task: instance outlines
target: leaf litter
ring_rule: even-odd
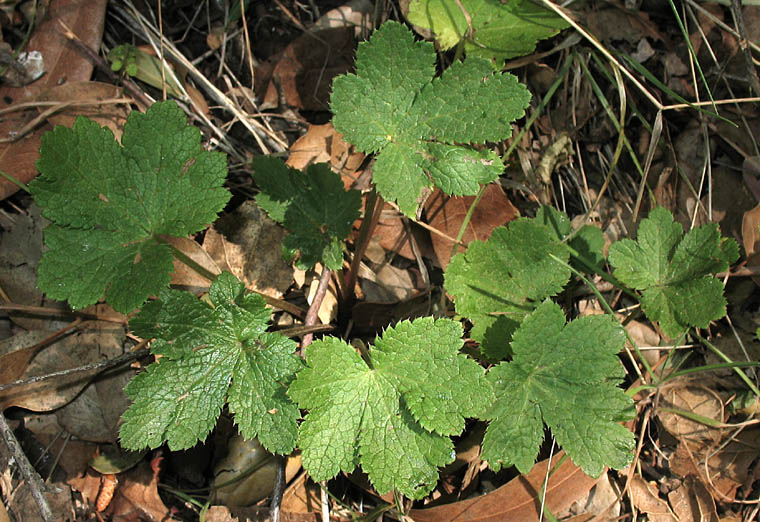
[[[647,97],[636,87],[629,94],[629,109],[634,108],[625,131],[633,149],[641,154],[638,167],[630,158],[620,160],[628,169],[611,169],[610,164],[615,161],[614,142],[618,135],[604,113],[602,98],[589,85],[587,79],[571,71],[565,81],[578,90],[559,93],[557,98],[550,100],[542,113],[529,125],[517,149],[522,164],[516,168],[516,157],[508,158],[507,173],[501,184],[507,187],[507,203],[519,209],[520,215],[533,215],[536,197],[582,215],[593,203],[602,218],[601,226],[608,230],[616,229],[622,232],[617,238],[628,237],[633,240],[644,210],[634,219],[632,209],[637,208],[637,193],[643,185],[635,173],[637,169],[647,170],[649,180],[660,181],[652,195],[658,203],[668,206],[675,216],[676,222],[690,230],[695,226],[719,220],[723,235],[745,236],[745,244],[752,244],[757,231],[750,227],[744,233],[736,224],[759,201],[753,190],[756,175],[747,170],[742,178],[728,172],[710,168],[726,164],[741,168],[743,158],[757,157],[759,152],[753,138],[757,124],[756,110],[750,105],[720,106],[721,114],[740,122],[738,132],[721,122],[697,120],[696,113],[665,111],[665,118],[672,124],[671,133],[651,149],[648,141],[654,116]],[[658,390],[658,394],[639,404],[639,414],[651,407],[652,419],[646,434],[636,432],[637,437],[644,437],[639,470],[629,482],[626,474],[604,471],[603,478],[631,492],[631,496],[622,501],[622,509],[647,512],[650,518],[676,516],[681,520],[698,519],[730,520],[748,514],[748,501],[753,498],[754,466],[758,453],[757,433],[753,425],[735,427],[731,425],[747,420],[733,414],[730,407],[742,385],[732,373],[727,373],[721,381],[702,381],[697,388],[682,387],[676,380]],[[676,103],[675,94],[693,100],[698,93],[703,100],[706,93],[700,83],[693,83],[689,74],[693,58],[673,22],[669,9],[654,8],[650,13],[643,10],[628,12],[608,7],[605,15],[624,22],[627,32],[604,33],[610,26],[621,27],[620,23],[593,25],[599,13],[595,11],[580,13],[578,19],[596,35],[605,47],[618,53],[629,53],[639,58],[650,71],[662,73],[664,87],[647,84],[647,88],[655,92],[661,88],[667,103]],[[283,61],[275,62],[279,68],[280,88],[275,80],[270,84],[281,90],[283,78],[286,89],[277,93],[276,100],[270,95],[268,100],[285,118],[273,117],[278,113],[270,111],[266,126],[251,125],[240,133],[239,125],[222,128],[204,127],[205,136],[224,135],[228,143],[242,144],[257,128],[261,142],[271,147],[273,135],[287,144],[319,119],[310,121],[314,114],[307,113],[327,106],[331,72],[331,65],[325,69],[328,56],[349,65],[353,63],[352,44],[336,43],[322,37],[322,45],[315,47],[315,53],[295,64]],[[468,491],[457,491],[460,478],[455,474],[443,477],[440,486],[433,491],[430,499],[439,503],[438,507],[423,509],[420,504],[409,515],[414,519],[424,520],[427,516],[447,520],[455,519],[463,510],[476,509],[478,519],[529,520],[538,518],[536,503],[548,465],[546,448],[542,448],[539,458],[543,460],[528,474],[514,478],[503,472],[498,475],[475,465]],[[691,37],[697,60],[707,74],[712,74],[724,81],[712,94],[718,99],[742,98],[744,94],[736,79],[748,74],[742,60],[736,35],[738,29],[732,28],[732,13],[726,8],[713,4],[694,4],[687,2],[684,7],[694,16],[686,19],[688,33]],[[755,349],[738,349],[733,339],[737,337],[748,343],[755,343],[753,322],[758,302],[755,287],[737,284],[727,287],[728,311],[745,320],[734,322],[742,331],[737,336],[722,324],[709,324],[709,332],[735,361],[748,357],[756,361]],[[382,240],[383,250],[369,270],[374,270],[388,262],[395,271],[419,274],[419,259],[434,264],[432,251],[409,237],[401,241],[395,239],[408,232],[410,228],[390,204],[385,213],[385,222],[393,224],[392,240]],[[253,51],[256,56],[271,57],[276,53],[260,54],[256,43],[262,41],[262,25],[266,26],[271,46],[285,49],[299,37],[309,42],[314,36],[301,34],[302,29],[293,30],[294,19],[306,27],[317,17],[317,13],[294,11],[282,4],[248,15],[272,21],[271,25],[261,24],[247,27],[253,31]],[[154,516],[166,517],[169,511],[156,494],[159,479],[158,470],[164,466],[159,459],[153,459],[153,467],[140,479],[123,474],[116,489],[117,498],[121,494],[128,498],[129,484],[145,483],[147,489],[138,495],[139,500],[113,504],[108,512],[110,517],[128,513],[141,503],[153,510]],[[362,171],[373,166],[356,153],[335,152],[339,138],[329,131],[314,145],[316,157],[321,154],[331,161],[332,167],[343,175],[344,186],[361,188]],[[573,479],[553,489],[552,482],[567,465],[570,476],[586,477],[566,458],[551,477],[547,491],[547,505],[555,516],[570,516],[564,505],[552,502],[574,496],[577,503],[584,504],[582,497],[592,486],[579,487]],[[557,140],[557,133],[566,129],[559,115],[567,116],[564,121],[574,120],[574,128],[581,131],[571,133],[571,159],[554,165],[546,183],[547,176],[534,177],[542,159],[540,152]],[[699,365],[696,361],[681,360],[682,354],[693,353],[693,357],[703,361],[711,360],[695,348],[681,346],[682,339],[669,339],[676,342],[669,345],[666,337],[662,342],[658,353],[671,355],[651,364],[664,376],[683,365]],[[583,42],[574,46],[575,57],[592,67],[599,79],[602,93],[615,100],[615,81],[611,73],[599,61],[594,49]],[[215,55],[231,61],[245,55],[247,45],[240,20],[233,18],[236,22],[224,29],[228,32],[227,48]],[[560,68],[555,58],[562,52],[560,36],[527,57],[536,65]],[[533,486],[525,494],[525,505],[534,511],[521,512],[514,493],[497,493],[507,486],[490,491],[488,485],[520,484],[525,476]],[[496,218],[496,211],[501,212],[506,205],[496,208],[485,222],[472,221],[470,227],[474,229],[476,240],[487,241],[493,228],[491,224],[505,225],[511,218]],[[450,238],[458,233],[459,219],[433,222],[431,207],[426,204],[426,212],[420,215],[421,224],[436,228]],[[66,360],[56,355],[71,350],[60,341],[46,348],[59,370],[77,366],[82,360]],[[35,318],[33,330],[53,332],[60,327],[60,317],[47,319],[28,308],[22,315]],[[85,393],[76,394],[84,402],[97,403],[99,399],[107,409],[100,412],[114,418],[120,415],[109,398],[93,399],[90,393],[98,387],[92,383]],[[301,291],[283,267],[275,295],[279,297]],[[348,499],[352,509],[358,509],[358,499],[364,496],[369,499],[374,492],[359,481],[347,477],[346,482],[359,495]],[[721,424],[721,428],[705,428],[704,424],[683,418],[670,410],[682,410],[700,414]],[[311,502],[283,504],[283,514],[289,512],[289,508],[315,513],[320,510],[319,502],[316,498]],[[353,315],[358,321],[354,328],[360,331],[367,317],[386,317],[379,306],[367,315],[365,303],[357,303],[365,309]],[[247,64],[242,59],[225,79],[251,79]],[[29,145],[33,140],[17,142],[15,152],[36,159],[36,145]],[[126,42],[124,28],[108,21],[106,31],[117,42]],[[21,196],[12,196],[4,212],[16,213],[18,208],[25,209],[27,204]],[[250,198],[250,188],[240,184],[240,166],[232,168],[230,179],[236,180],[239,192]],[[47,100],[64,100],[86,98],[87,94],[74,94],[61,92],[49,94]],[[64,422],[67,431],[81,438],[91,420],[81,420],[78,434],[75,425]],[[452,242],[444,236],[432,232],[432,243],[449,243],[441,249],[451,251]],[[423,300],[414,306],[434,310],[437,299],[423,295]],[[741,10],[746,21],[757,15],[757,6],[743,6]],[[86,311],[97,317],[116,318],[114,312],[101,310]],[[318,84],[300,83],[305,70],[317,72],[305,74],[317,78]],[[234,261],[241,274],[246,273],[244,266],[256,263],[252,260]],[[112,353],[103,356],[111,358],[117,355],[125,342],[120,337]],[[389,322],[374,322],[369,330],[376,331],[389,326]],[[215,66],[203,69],[208,78],[218,78]],[[38,307],[38,301],[21,302],[12,296],[12,303]],[[118,128],[119,116],[108,113],[104,118],[115,123],[114,128]],[[634,54],[644,48],[643,41],[653,48],[655,53]],[[118,92],[92,95],[95,99],[120,96]],[[722,57],[718,60],[726,65],[725,77],[718,63],[711,62],[712,56]],[[35,341],[28,340],[20,345],[36,352]],[[255,145],[248,144],[237,149],[259,153]],[[259,276],[250,275],[245,282],[254,288]],[[67,82],[74,79],[74,69],[66,66]],[[226,122],[231,121],[229,115],[220,112],[214,116]],[[349,240],[349,246],[357,240],[359,224]],[[17,366],[21,376],[29,363],[23,361]],[[66,471],[72,476],[84,473],[84,468]],[[6,169],[12,174],[20,174],[24,169],[15,167]],[[679,391],[669,403],[665,400],[674,388]],[[709,437],[693,438],[694,431],[708,433]],[[205,234],[204,246],[213,236],[210,228]],[[348,513],[340,507],[335,504],[333,514]],[[472,339],[468,337],[465,350],[476,346]],[[159,97],[161,93],[144,86],[145,91]],[[651,164],[647,166],[644,161],[648,152],[652,153]],[[420,289],[410,286],[407,291],[416,296]],[[404,309],[405,298],[397,301],[397,309]],[[409,277],[406,284],[412,285],[420,277]],[[257,85],[261,74],[257,63],[255,70]],[[711,408],[701,410],[696,406],[710,403]],[[609,185],[603,184],[606,174],[611,174]],[[314,106],[307,106],[302,100],[316,101]],[[481,502],[477,508],[472,508],[467,502]],[[92,335],[105,339],[108,333],[97,333]],[[27,425],[34,426],[30,416],[26,413]],[[50,80],[60,80],[60,75],[50,74]],[[89,471],[99,485],[104,481]],[[229,241],[230,237],[223,235],[216,241]],[[382,277],[370,276],[375,282],[384,281]],[[395,322],[405,316],[390,315]],[[554,462],[562,461],[560,455],[553,455]],[[28,283],[22,284],[29,291],[35,290]],[[620,305],[624,312],[626,303],[624,296]],[[7,410],[7,414],[18,413],[24,410]],[[197,237],[194,244],[199,245],[204,237]],[[85,84],[81,89],[88,94],[90,88]],[[263,95],[265,91],[257,88],[256,96]],[[7,327],[8,332],[25,326]],[[473,494],[477,495],[468,500],[458,500]],[[540,189],[538,194],[532,194],[532,187]],[[721,191],[728,194],[728,198],[720,198]],[[404,206],[405,214],[411,205],[407,202]],[[700,326],[708,324],[700,316]],[[748,31],[752,31],[755,25],[747,24]],[[21,101],[14,96],[12,100],[8,104]],[[34,260],[23,257],[25,261],[35,264]],[[32,504],[23,509],[36,510]],[[94,504],[97,493],[89,498]],[[582,294],[584,289],[580,288],[573,291]],[[677,331],[672,326],[666,334]],[[416,234],[420,229],[412,222]],[[204,46],[195,49],[199,55]],[[216,101],[211,95],[207,95],[212,103]],[[194,281],[192,286],[199,286],[200,281]],[[87,73],[82,80],[91,80]],[[240,157],[238,151],[230,157]],[[25,328],[30,328],[33,323],[26,323]],[[95,109],[94,114],[106,112]],[[465,244],[471,242],[466,234]],[[73,339],[82,338],[78,332]],[[184,23],[194,18],[187,16]],[[245,250],[256,250],[249,245]],[[44,339],[45,333],[35,338]],[[39,355],[29,358],[34,362]],[[43,33],[38,29],[32,35]],[[79,386],[87,385],[89,378]],[[109,438],[105,434],[97,439]],[[81,36],[81,29],[74,28]],[[108,427],[107,421],[100,428]],[[119,11],[129,15],[131,11]]]

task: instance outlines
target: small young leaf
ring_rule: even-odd
[[[131,44],[123,44],[114,48],[108,53],[107,58],[111,63],[111,70],[116,71],[123,71],[128,75],[159,89],[166,87],[167,93],[180,99],[184,96],[182,88],[169,70],[167,65],[162,75],[162,61],[156,56],[140,49]]]
[[[45,231],[45,242],[48,248],[41,261],[38,273],[38,285],[51,299],[68,300],[72,308],[81,308],[94,303],[106,294],[107,301],[118,311],[126,313],[141,305],[150,294],[157,294],[169,284],[173,266],[171,248],[158,239],[160,235],[185,236],[199,231],[215,219],[231,196],[222,186],[227,173],[225,156],[218,152],[202,151],[199,129],[188,126],[182,110],[173,102],[155,103],[144,115],[135,111],[129,115],[123,134],[123,147],[118,144],[110,131],[85,118],[79,117],[72,128],[58,127],[43,136],[37,167],[42,174],[30,184],[30,189],[44,216],[53,222]]]
[[[726,312],[726,301],[723,295],[723,283],[710,275],[725,270],[738,258],[738,246],[733,239],[721,238],[716,224],[707,224],[689,231],[684,237],[681,225],[673,221],[672,215],[665,208],[659,207],[651,211],[648,217],[642,221],[639,227],[637,241],[625,239],[616,242],[609,248],[609,260],[615,269],[614,274],[620,281],[642,292],[641,301],[642,308],[650,320],[659,322],[663,332],[671,338],[679,336],[692,326],[706,328],[710,322],[724,316]]]
[[[531,0],[511,0],[507,2],[495,0],[413,0],[409,5],[408,19],[411,23],[433,31],[442,49],[449,49],[464,40],[466,53],[470,56],[479,56],[496,60],[499,68],[505,59],[528,54],[534,51],[536,42],[554,35],[569,25],[562,18]],[[471,27],[472,33],[467,34]]]
[[[496,228],[487,242],[473,241],[465,253],[456,255],[446,269],[445,278],[445,289],[454,296],[457,313],[468,318],[475,324],[471,336],[480,342],[484,353],[491,358],[502,359],[507,355],[509,339],[520,322],[542,299],[560,292],[569,279],[571,270],[553,259],[552,255],[566,262],[569,256],[567,249],[560,242],[554,230],[544,225],[537,219],[523,219],[510,222],[507,228]]]
[[[458,351],[463,346],[461,325],[450,320],[427,317],[412,322],[404,321],[386,330],[369,351],[369,367],[349,344],[331,337],[314,342],[306,351],[307,367],[299,373],[287,393],[309,412],[300,428],[299,445],[303,451],[304,467],[315,481],[330,479],[341,470],[350,472],[360,463],[377,490],[384,493],[394,488],[412,498],[422,498],[434,487],[438,477],[437,468],[453,461],[453,445],[447,435],[458,434],[464,429],[464,418],[482,415],[494,397],[481,367]]]
[[[491,420],[483,441],[482,457],[495,471],[504,466],[515,465],[521,473],[528,473],[532,467],[544,436],[544,422],[550,427],[555,438],[575,463],[591,476],[599,476],[606,465],[618,469],[630,463],[634,441],[633,434],[617,422],[625,419],[633,403],[618,386],[625,373],[616,355],[623,348],[625,339],[622,327],[608,316],[586,316],[566,324],[564,314],[559,306],[547,300],[525,319],[514,335],[512,345],[513,361],[501,363],[489,371],[488,378],[495,390],[496,400],[487,416]]]
[[[380,194],[388,200],[395,200],[404,213],[411,216],[415,213],[422,188],[430,186],[432,181],[446,193],[458,195],[475,194],[480,184],[495,180],[504,169],[500,157],[489,150],[475,150],[460,144],[502,140],[511,136],[511,123],[523,115],[530,98],[527,89],[511,74],[495,73],[487,60],[475,58],[453,65],[434,81],[436,51],[431,44],[415,41],[411,32],[397,22],[387,22],[373,34],[369,42],[361,43],[357,52],[356,73],[335,78],[331,103],[334,127],[363,152],[378,154],[373,173],[373,180]]]
[[[286,387],[304,364],[294,352],[296,343],[277,334],[265,333],[270,314],[262,297],[255,294],[244,294],[245,286],[227,271],[212,283],[209,294],[213,307],[186,292],[165,289],[158,300],[147,303],[129,324],[136,334],[146,338],[156,337],[150,349],[162,358],[132,380],[125,390],[134,403],[124,414],[120,435],[122,446],[129,449],[154,448],[166,442],[172,450],[187,449],[205,438],[215,424],[226,397],[241,434],[247,438],[258,437],[263,446],[274,453],[290,453],[294,447],[297,434],[298,409],[286,395]]]
[[[284,164],[281,160],[266,156],[258,156],[253,163],[253,176],[261,191],[256,200],[272,219],[282,224],[291,233],[284,239],[284,247],[293,252],[299,251],[301,255],[298,261],[299,268],[307,269],[322,261],[329,269],[336,270],[341,267],[343,258],[343,241],[350,233],[352,224],[358,218],[361,204],[361,195],[359,191],[345,189],[339,176],[330,170],[328,164],[313,164],[303,173]]]

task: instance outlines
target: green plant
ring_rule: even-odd
[[[414,216],[422,189],[435,184],[448,194],[465,195],[477,193],[480,184],[494,181],[503,171],[504,167],[500,157],[489,149],[477,149],[460,144],[502,140],[511,136],[511,123],[523,115],[531,95],[513,74],[496,74],[487,59],[475,58],[455,63],[434,80],[436,55],[432,44],[415,41],[411,32],[399,23],[388,22],[375,32],[369,42],[361,43],[357,52],[356,73],[335,78],[331,103],[334,127],[362,152],[377,154],[372,181],[385,200],[396,201],[405,215]]]
[[[294,449],[299,411],[286,395],[287,386],[302,367],[302,361],[295,353],[296,343],[278,334],[264,332],[268,327],[270,312],[261,296],[244,293],[245,286],[230,273],[222,273],[211,285],[207,303],[186,292],[165,289],[156,300],[148,302],[130,322],[130,329],[146,339],[154,338],[150,351],[162,357],[160,364],[152,364],[147,371],[136,376],[125,390],[134,403],[124,415],[120,435],[122,446],[131,449],[161,446],[165,441],[173,451],[189,448],[205,438],[214,426],[226,399],[240,432],[246,437],[258,437],[263,446],[274,453],[289,453]]]
[[[457,46],[463,47],[468,56],[477,56],[492,59],[500,69],[504,60],[534,52],[536,41],[553,36],[569,25],[561,18],[532,0],[512,0],[507,3],[495,0],[412,0],[409,5],[408,19],[411,23],[432,30],[441,48],[445,50]]]
[[[433,488],[437,480],[437,467],[454,461],[453,445],[448,436],[462,433],[465,418],[480,416],[491,402],[492,394],[482,367],[459,352],[463,344],[461,325],[450,320],[427,317],[410,322],[405,321],[387,329],[361,359],[353,347],[336,338],[328,337],[309,346],[306,353],[307,368],[300,372],[288,392],[308,413],[300,430],[299,445],[303,450],[304,466],[316,481],[334,477],[339,470],[350,472],[360,463],[379,492],[394,489],[412,498],[422,498]]]
[[[663,331],[670,337],[676,337],[686,332],[692,326],[706,328],[710,322],[724,316],[726,307],[722,283],[710,275],[725,270],[739,257],[738,246],[735,241],[721,237],[716,224],[710,224],[692,230],[684,236],[682,228],[664,208],[656,208],[641,224],[636,242],[626,238],[611,245],[608,258],[615,269],[614,275],[625,284],[642,291],[641,304],[644,311],[651,320],[659,323]]]
[[[75,309],[91,305],[103,297],[118,311],[127,313],[142,305],[149,295],[155,295],[168,286],[173,268],[172,250],[165,240],[166,236],[186,236],[200,231],[213,221],[231,196],[222,186],[227,175],[226,158],[222,153],[202,151],[199,130],[186,125],[185,116],[175,103],[157,103],[144,114],[132,111],[125,126],[121,146],[115,139],[111,131],[86,118],[79,117],[72,128],[58,127],[43,136],[37,166],[41,175],[30,184],[30,189],[44,216],[52,222],[45,232],[45,243],[48,248],[41,261],[38,273],[38,285],[50,298],[67,301]]]
[[[319,481],[362,467],[381,494],[394,489],[412,498],[422,498],[436,485],[437,469],[455,459],[451,437],[462,433],[467,417],[490,421],[483,443],[483,456],[495,470],[514,463],[523,473],[532,467],[547,424],[573,460],[589,474],[598,475],[605,466],[624,467],[632,456],[634,436],[617,422],[630,418],[632,402],[619,387],[624,373],[617,356],[624,343],[623,329],[612,316],[584,317],[568,322],[562,309],[550,299],[566,289],[574,271],[603,271],[602,237],[592,226],[572,231],[567,215],[544,206],[533,219],[520,218],[454,257],[444,276],[460,317],[470,320],[485,357],[498,363],[489,370],[461,352],[463,328],[451,319],[422,318],[389,326],[369,349],[357,349],[335,337],[324,337],[306,348],[305,363],[295,353],[296,343],[267,331],[270,313],[260,296],[246,294],[243,284],[227,272],[212,282],[207,300],[167,288],[173,259],[164,236],[193,234],[212,221],[227,201],[223,155],[201,151],[198,131],[186,126],[179,107],[166,101],[129,117],[121,147],[109,132],[82,118],[70,129],[58,128],[43,139],[39,177],[30,189],[52,223],[44,236],[49,249],[40,267],[39,286],[51,296],[81,308],[103,297],[123,313],[142,307],[129,323],[136,335],[154,339],[150,350],[160,358],[127,387],[134,404],[125,414],[120,436],[123,446],[186,448],[207,437],[226,401],[241,432],[277,454],[302,448],[305,469]],[[434,54],[431,45],[415,42],[408,29],[389,22],[358,49],[357,74],[337,78],[332,99],[336,127],[361,150],[378,153],[373,180],[379,192],[413,215],[422,187],[434,183],[450,194],[473,193],[502,172],[501,158],[488,148],[461,145],[503,139],[528,102],[528,93],[512,75],[495,74],[488,62],[473,56],[433,80]],[[738,255],[736,244],[708,224],[684,236],[666,210],[656,209],[640,225],[638,241],[624,240],[612,245],[609,258],[620,282],[640,291],[644,312],[671,335],[722,317],[725,312],[721,286],[710,274],[726,268]],[[333,270],[341,267],[344,238],[359,211],[359,193],[344,190],[338,176],[316,164],[302,174],[273,159],[258,159],[253,173],[262,190],[257,202],[291,231],[283,248],[306,267],[320,261]],[[695,292],[708,292],[714,301],[701,306]],[[504,111],[493,115],[492,103]]]
[[[326,164],[311,164],[304,173],[289,167],[276,158],[261,156],[254,159],[252,166],[253,176],[261,191],[255,200],[272,218],[291,232],[282,243],[287,257],[292,258],[299,254],[298,266],[305,269],[312,268],[319,261],[332,270],[340,269],[343,259],[343,242],[350,232],[353,222],[360,217],[361,195],[357,190],[346,191],[340,178],[334,174]]]

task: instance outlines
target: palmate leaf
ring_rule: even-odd
[[[159,239],[162,235],[183,237],[201,230],[215,219],[231,196],[223,186],[227,171],[225,155],[202,150],[199,130],[188,125],[181,109],[173,102],[154,103],[145,114],[132,111],[126,123],[121,146],[116,141],[111,131],[86,118],[79,117],[72,128],[58,127],[43,136],[37,167],[42,174],[29,185],[35,200],[43,209],[43,215],[53,223],[45,230],[45,242],[48,248],[41,261],[38,273],[38,285],[51,299],[68,300],[72,308],[81,308],[97,302],[105,294],[108,302],[118,311],[126,313],[141,305],[149,295],[156,294],[169,285],[173,265],[171,248]]]
[[[626,342],[622,328],[610,316],[586,316],[566,324],[564,314],[559,306],[547,300],[525,319],[514,335],[512,345],[513,358],[511,362],[503,362],[489,371],[488,378],[495,390],[496,399],[487,416],[491,420],[483,441],[482,456],[495,471],[504,466],[515,465],[521,473],[528,473],[532,467],[544,437],[544,422],[550,427],[555,438],[575,463],[591,476],[599,476],[606,465],[618,469],[630,463],[634,441],[634,434],[618,423],[630,415],[633,403],[618,386],[625,372],[616,355]]]
[[[372,179],[384,199],[396,201],[405,215],[414,215],[422,188],[435,184],[448,194],[460,195],[475,194],[481,184],[495,180],[504,170],[499,156],[489,150],[477,150],[461,144],[503,140],[511,136],[511,123],[522,116],[531,96],[512,74],[495,73],[487,60],[474,58],[453,65],[435,80],[435,51],[431,44],[415,41],[411,32],[397,22],[386,22],[367,42],[361,43],[357,52],[356,73],[339,76],[334,81],[331,102],[334,126],[350,142],[365,153],[378,153]]]
[[[283,246],[292,253],[299,252],[298,267],[304,269],[312,268],[318,262],[324,263],[329,269],[337,270],[341,267],[343,258],[343,242],[350,232],[353,222],[358,218],[361,204],[361,193],[356,190],[346,190],[339,176],[333,172],[326,163],[309,165],[304,173],[290,167],[277,158],[260,156],[253,160],[253,176],[261,191],[256,200],[272,219],[283,225],[290,233],[284,240]]]
[[[543,223],[540,218],[530,219],[521,218],[512,222],[506,227],[496,228],[487,242],[473,241],[464,254],[457,254],[448,266],[445,273],[445,289],[454,296],[456,311],[471,320],[475,325],[470,335],[480,343],[484,354],[493,359],[501,359],[508,355],[508,344],[512,334],[524,317],[534,309],[535,305],[545,298],[559,293],[570,278],[570,269],[556,259],[567,262],[569,255],[568,250],[561,242],[556,231]]]
[[[684,237],[682,227],[665,208],[660,207],[651,211],[648,217],[642,221],[639,227],[637,240],[624,239],[616,242],[609,248],[609,260],[615,269],[614,274],[621,282],[642,291],[641,305],[648,318],[653,321],[658,321],[664,333],[673,339],[694,326],[706,329],[710,322],[723,317],[726,312],[726,301],[723,295],[723,283],[710,275],[725,270],[738,258],[738,246],[733,239],[722,238],[716,224],[707,224],[689,231]]]
[[[133,331],[144,338],[156,338],[151,347],[152,353],[162,356],[128,385],[125,391],[134,403],[124,414],[120,434],[122,446],[129,449],[154,448],[166,442],[172,450],[187,449],[205,438],[215,424],[226,398],[239,430],[245,438],[258,437],[263,446],[274,453],[289,453],[294,449],[297,433],[298,409],[286,395],[287,386],[304,364],[294,352],[296,343],[278,334],[266,333],[270,312],[261,296],[244,293],[245,286],[231,274],[225,272],[214,281],[210,289],[211,306],[188,293],[171,290],[163,291],[158,300],[149,302],[129,323]]]
[[[350,472],[360,464],[377,490],[382,493],[395,489],[412,498],[422,498],[437,484],[438,468],[454,460],[453,445],[448,436],[462,433],[465,417],[474,417],[484,413],[493,396],[481,366],[458,352],[463,345],[461,325],[450,320],[427,317],[410,322],[404,321],[386,330],[369,351],[369,366],[352,347],[339,339],[329,337],[315,342],[306,349],[307,366],[290,386],[288,393],[301,407],[310,410],[300,428],[299,446],[303,451],[304,467],[315,481],[330,479],[340,471]]]

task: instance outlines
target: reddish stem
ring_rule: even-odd
[[[307,313],[304,324],[306,326],[311,326],[316,324],[318,316],[318,313],[327,291],[332,271],[324,265],[322,271],[316,293]],[[301,344],[300,353],[303,358],[305,348],[313,341],[313,333],[307,333],[303,338]]]

